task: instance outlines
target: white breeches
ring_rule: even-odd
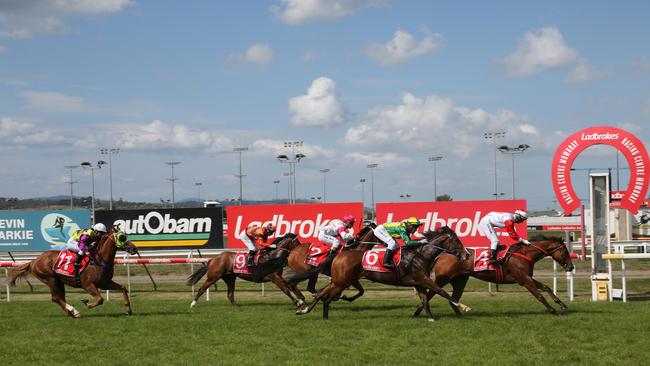
[[[399,246],[397,243],[384,228],[383,225],[379,225],[374,229],[373,230],[375,236],[387,245],[387,248],[391,250],[396,250]]]
[[[78,242],[75,240],[71,238],[66,242],[67,249],[73,252],[79,252]]]
[[[240,235],[240,239],[244,244],[250,251],[254,251],[258,250],[258,249],[251,239],[247,236],[245,232],[242,232]]]
[[[331,249],[333,250],[337,249],[340,245],[340,241],[335,237],[327,234],[322,231],[319,231],[318,238],[320,242],[331,245]]]
[[[485,235],[490,241],[491,242],[490,247],[491,249],[496,250],[498,245],[500,244],[499,241],[497,234],[492,226],[488,223],[481,222],[479,225],[479,229],[483,235]]]

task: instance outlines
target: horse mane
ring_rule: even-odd
[[[290,238],[293,239],[297,238],[297,235],[293,233],[288,233],[284,235],[276,238],[273,240],[272,244],[277,244],[286,238]]]
[[[454,234],[455,236],[455,232],[452,229],[447,226],[443,226],[438,229],[434,231],[430,230],[422,233],[425,237],[429,241],[438,237],[442,235],[450,234]]]
[[[377,225],[373,223],[369,224],[369,225],[364,227],[355,235],[355,239],[359,240],[362,236],[366,234],[369,230],[376,228]]]
[[[542,234],[538,234],[530,238],[531,243],[532,242],[547,241],[553,241],[561,243],[564,243],[564,239],[560,237],[552,236],[547,236]]]

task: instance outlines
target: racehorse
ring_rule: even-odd
[[[331,267],[332,261],[327,261],[316,267],[306,263],[306,259],[309,257],[309,243],[303,243],[292,250],[288,258],[288,267],[294,271],[294,274],[285,277],[290,288],[294,294],[304,301],[305,299],[301,292],[297,287],[297,284],[304,279],[309,279],[307,289],[312,295],[317,293],[315,286],[318,279],[318,274],[331,275]],[[340,251],[364,251],[370,249],[373,245],[377,243],[373,230],[377,225],[373,223],[363,228],[356,234],[353,242],[344,246]],[[351,297],[342,296],[341,299],[351,302],[360,297],[364,294],[364,290],[360,283],[356,280],[351,284],[359,292]]]
[[[462,244],[454,232],[446,226],[434,232],[425,232],[428,243],[413,247],[402,247],[402,259],[398,267],[390,273],[373,272],[365,271],[362,265],[363,252],[355,251],[349,251],[343,252],[336,257],[332,264],[332,270],[331,283],[321,290],[310,304],[298,310],[295,314],[305,314],[311,311],[319,301],[323,299],[323,319],[328,319],[329,305],[331,301],[337,300],[343,290],[353,282],[363,276],[371,281],[398,286],[416,287],[422,304],[427,312],[430,321],[433,321],[433,316],[429,307],[426,289],[439,294],[448,300],[453,302],[465,311],[470,311],[469,307],[452,300],[451,296],[441,288],[429,277],[436,258],[441,253],[449,253],[464,259],[466,252]]]
[[[287,283],[281,276],[283,268],[286,264],[286,260],[291,250],[300,244],[295,234],[290,233],[275,240],[276,249],[272,250],[260,250],[259,264],[253,268],[253,274],[235,273],[233,269],[235,261],[236,252],[224,252],[214,257],[208,262],[207,266],[202,266],[187,278],[187,285],[195,285],[207,272],[207,278],[197,292],[190,306],[192,308],[196,305],[197,301],[210,286],[220,279],[223,279],[227,286],[227,298],[232,305],[236,305],[234,295],[236,278],[238,277],[248,281],[257,282],[273,282],[283,293],[287,295],[296,306],[302,306],[305,302],[293,296]]]
[[[452,284],[453,289],[451,306],[458,316],[462,314],[454,303],[460,301],[466,284],[470,276],[489,282],[503,284],[511,284],[516,283],[526,288],[538,301],[544,305],[551,314],[560,315],[568,308],[553,292],[549,287],[533,278],[534,264],[543,258],[549,256],[564,268],[567,272],[572,271],[574,267],[568,249],[561,238],[549,238],[541,236],[536,238],[530,245],[516,244],[510,246],[506,255],[503,260],[503,275],[498,274],[496,270],[473,271],[476,250],[469,250],[470,255],[467,260],[461,261],[456,257],[444,253],[438,257],[435,267],[435,279],[438,286],[443,287],[448,283]],[[559,312],[550,305],[539,290],[545,291],[561,308]],[[414,315],[418,316],[423,308],[419,306]],[[428,293],[429,300],[436,293]]]
[[[125,287],[113,281],[114,267],[114,259],[118,249],[126,251],[130,254],[137,254],[137,248],[118,227],[113,227],[111,231],[102,237],[94,251],[89,254],[91,261],[87,268],[80,273],[78,283],[75,277],[64,276],[54,272],[53,267],[59,255],[60,251],[46,251],[30,262],[22,265],[13,270],[10,276],[10,285],[15,286],[17,279],[28,275],[30,272],[50,288],[52,301],[56,303],[69,315],[76,318],[81,317],[81,313],[65,301],[65,285],[82,289],[93,296],[96,302],[91,304],[87,299],[81,300],[89,310],[103,303],[103,298],[98,289],[109,290],[120,290],[123,295],[127,315],[132,314],[128,293]]]

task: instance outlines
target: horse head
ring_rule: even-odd
[[[539,250],[545,254],[545,256],[550,256],[568,272],[572,271],[575,267],[572,262],[570,253],[562,238],[538,236],[531,240],[531,246]]]
[[[428,242],[426,245],[430,245],[433,248],[457,256],[463,261],[467,259],[467,252],[464,246],[454,231],[449,226],[444,226],[434,231],[428,231],[423,233]]]

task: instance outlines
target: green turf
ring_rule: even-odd
[[[632,365],[647,364],[650,354],[647,342],[650,307],[646,301],[592,303],[585,300],[569,304],[570,312],[564,317],[551,316],[529,295],[519,292],[504,292],[491,296],[484,293],[469,292],[462,300],[474,310],[461,318],[454,316],[448,305],[439,299],[432,300],[432,309],[438,320],[432,323],[411,317],[417,303],[411,289],[396,290],[389,287],[368,291],[367,296],[351,304],[340,302],[333,304],[328,322],[321,319],[321,305],[311,315],[295,316],[293,307],[276,291],[270,291],[264,298],[252,286],[237,293],[239,305],[227,305],[223,291],[214,294],[211,302],[202,301],[190,312],[188,294],[180,294],[184,299],[153,299],[151,293],[133,293],[134,316],[125,316],[120,301],[112,294],[112,300],[93,310],[83,309],[79,301],[81,294],[72,292],[69,301],[85,315],[83,319],[70,319],[52,302],[40,300],[44,295],[16,295],[15,301],[0,303],[0,365],[54,365],[63,364],[118,365],[361,365]]]

